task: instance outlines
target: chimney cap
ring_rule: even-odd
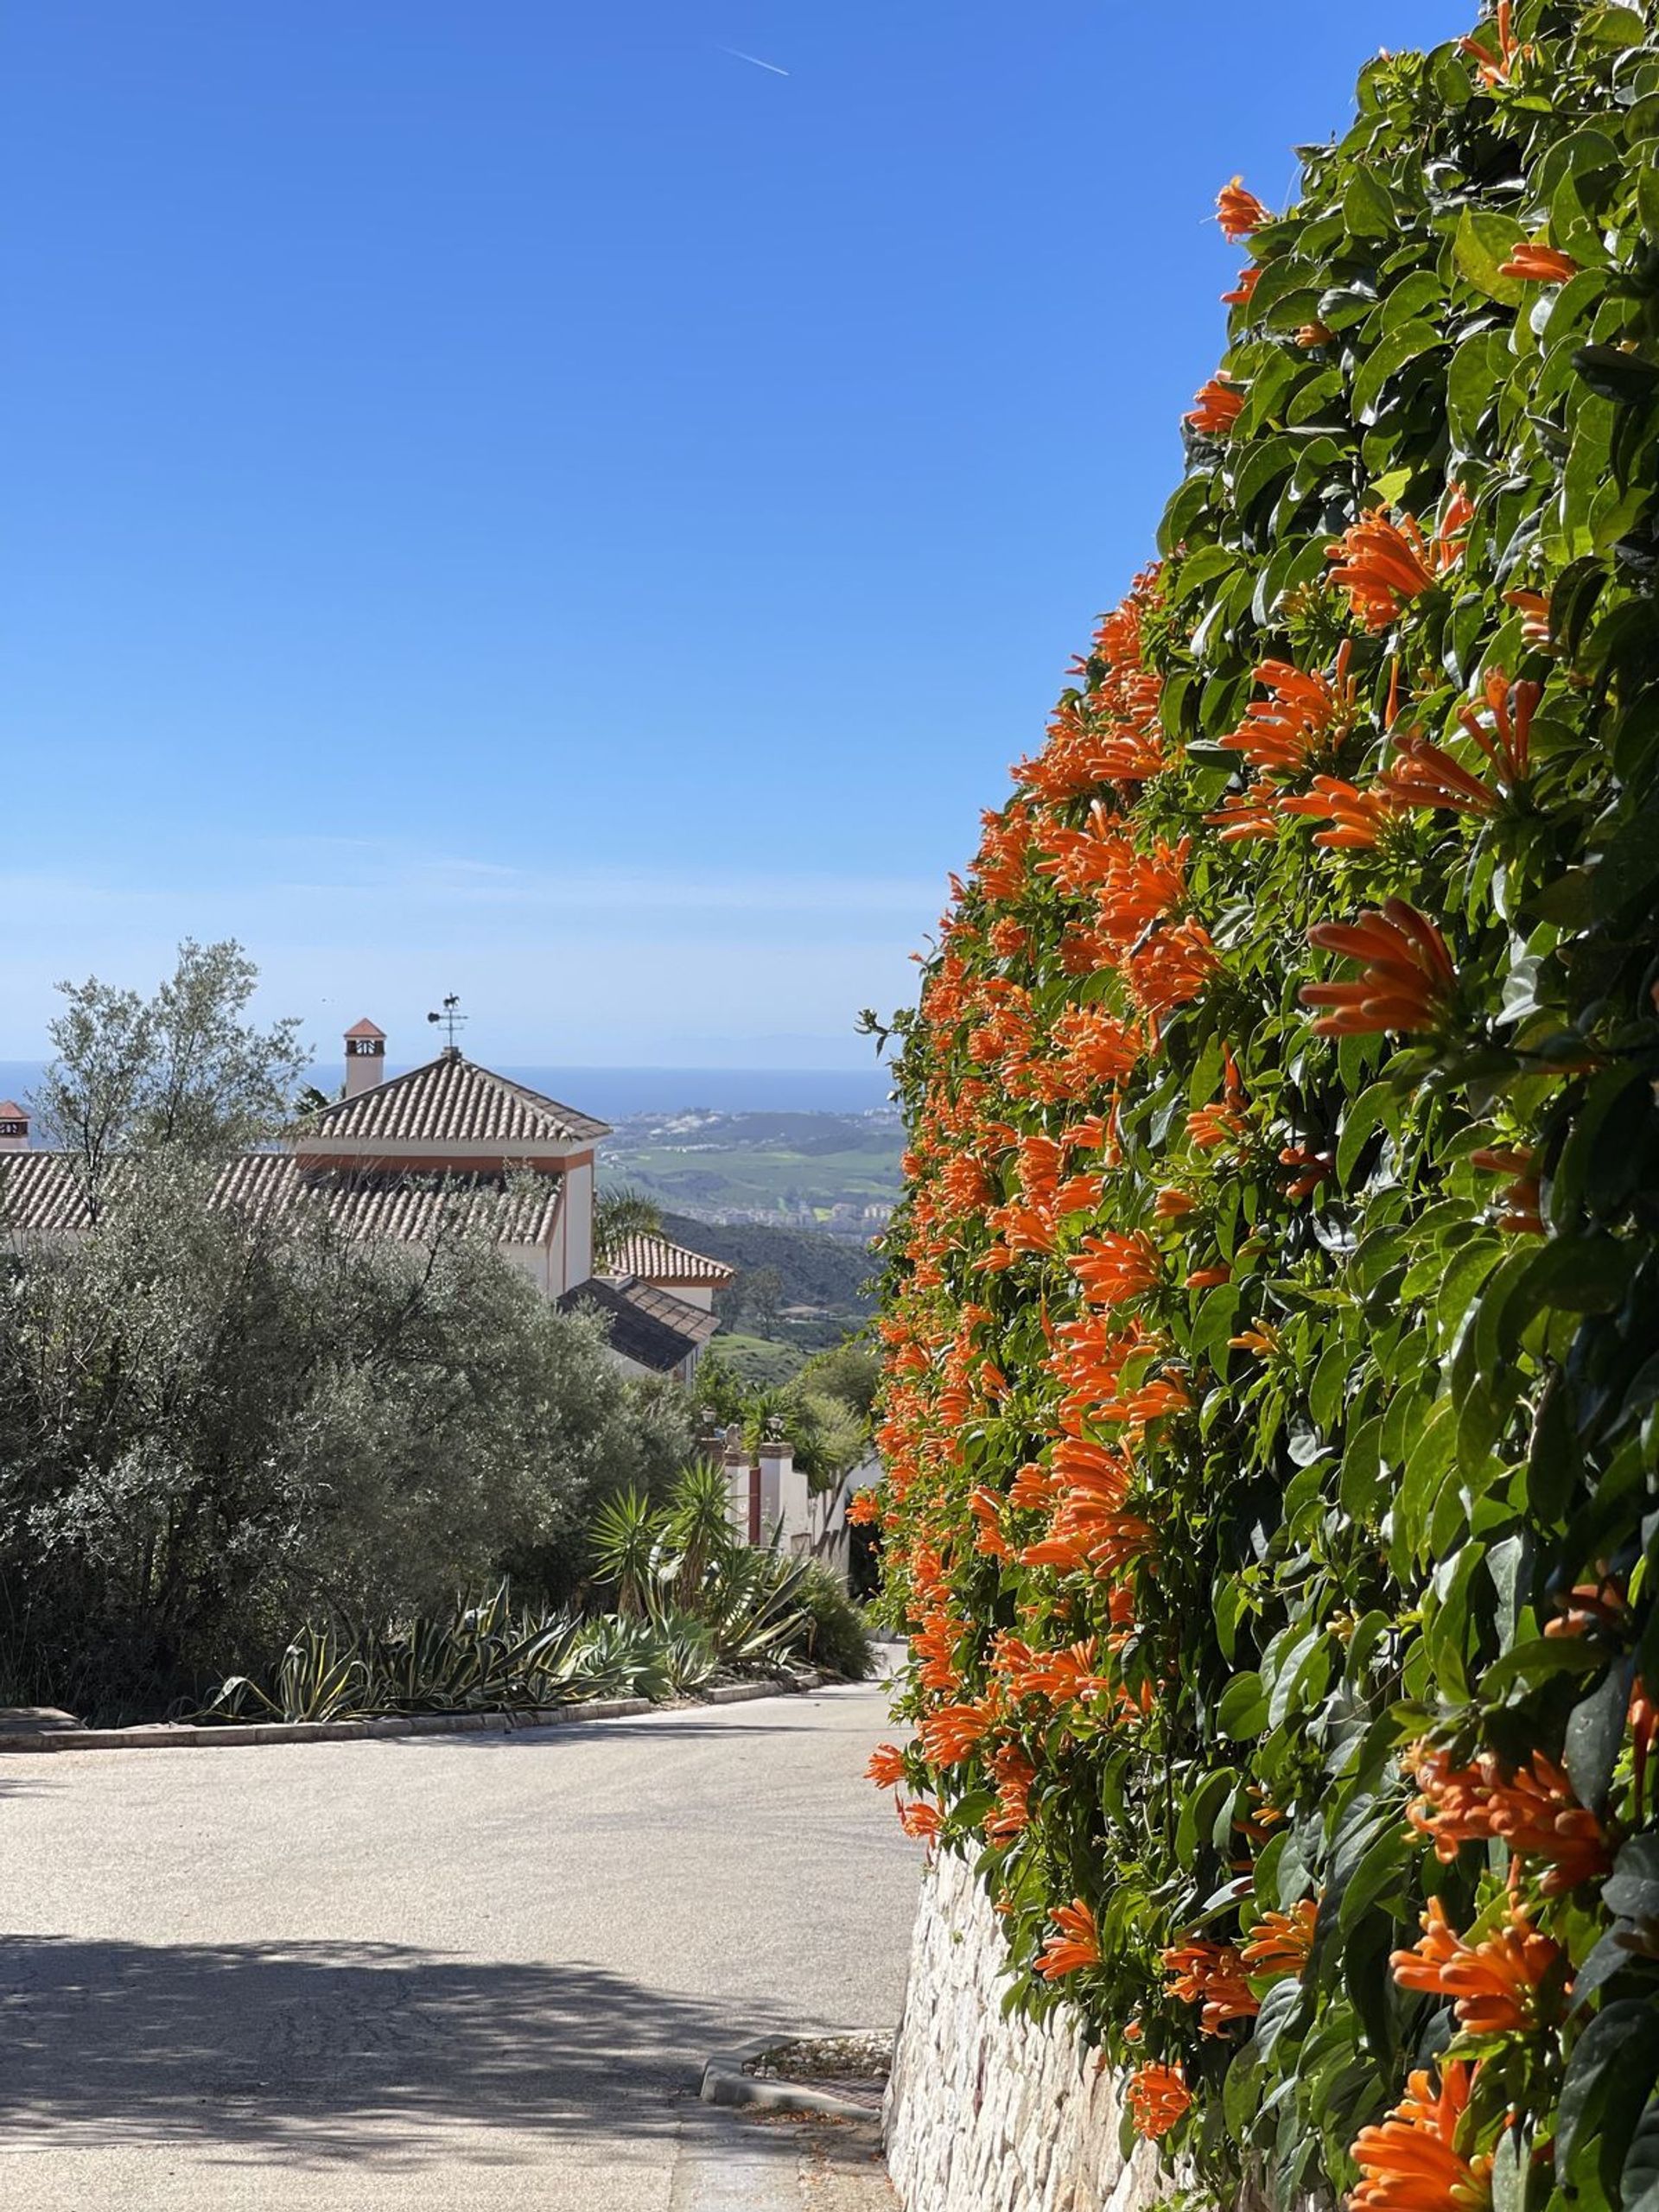
[[[346,1038],[385,1040],[385,1033],[372,1021],[365,1018],[351,1027],[345,1033]]]
[[[0,1100],[0,1121],[13,1122],[28,1122],[30,1118],[28,1109],[10,1100]]]

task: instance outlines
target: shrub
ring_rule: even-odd
[[[874,1661],[871,1634],[862,1609],[853,1601],[841,1579],[818,1563],[810,1565],[798,1596],[804,1617],[803,1629],[794,1646],[799,1656],[821,1670],[849,1681],[866,1681],[874,1671]]]
[[[1133,2124],[1187,2153],[1221,2190],[1255,2174],[1274,2202],[1359,2179],[1364,2212],[1646,2202],[1659,2131],[1659,1835],[1648,1789],[1659,1625],[1649,1586],[1659,1536],[1659,48],[1653,7],[1502,3],[1470,41],[1369,64],[1348,137],[1306,156],[1300,200],[1281,217],[1228,187],[1223,227],[1249,243],[1223,365],[1190,416],[1189,463],[1150,568],[1109,618],[986,837],[925,976],[898,1060],[914,1170],[890,1243],[880,1511],[892,1592],[912,1630],[914,1748],[874,1764],[908,1780],[907,1825],[976,1856],[1007,1929],[1018,2003],[1068,2001],[1131,2082]]]
[[[460,1581],[480,1582],[516,1549],[546,1567],[570,1548],[601,1497],[684,1450],[686,1419],[632,1389],[586,1318],[559,1313],[480,1233],[445,1228],[426,1249],[394,1252],[355,1240],[316,1208],[262,1218],[213,1203],[214,1164],[157,1155],[126,1160],[92,1230],[73,1244],[33,1248],[0,1279],[0,1623],[15,1695],[98,1713],[155,1712],[229,1668],[257,1669],[281,1650],[296,1619],[377,1617],[435,1605]]]

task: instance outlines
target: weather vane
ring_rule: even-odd
[[[442,1000],[442,1011],[430,1011],[427,1017],[429,1023],[443,1025],[446,1028],[448,1049],[456,1050],[458,1031],[465,1025],[467,1017],[460,1011],[459,995],[448,994]]]

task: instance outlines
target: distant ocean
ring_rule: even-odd
[[[891,1080],[883,1070],[854,1071],[501,1066],[499,1073],[607,1121],[639,1114],[665,1114],[694,1108],[724,1112],[861,1112],[887,1105]],[[0,1096],[25,1102],[41,1075],[41,1063],[0,1061]],[[331,1089],[340,1078],[337,1066],[320,1060],[311,1071],[312,1079]]]

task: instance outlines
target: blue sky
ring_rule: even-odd
[[[0,42],[0,264],[7,305],[0,708],[11,799],[0,874],[0,1054],[36,1053],[60,976],[152,982],[180,935],[238,935],[262,963],[270,1010],[300,1012],[322,1042],[366,1011],[402,1041],[444,990],[464,995],[481,1058],[692,1065],[856,1064],[855,1009],[893,1005],[1009,762],[1036,740],[1069,657],[1144,557],[1179,464],[1178,416],[1215,363],[1235,255],[1208,220],[1217,188],[1236,170],[1269,201],[1294,185],[1292,146],[1342,128],[1362,58],[1468,29],[1471,0],[1128,6],[1109,0],[55,0],[7,12]]]

